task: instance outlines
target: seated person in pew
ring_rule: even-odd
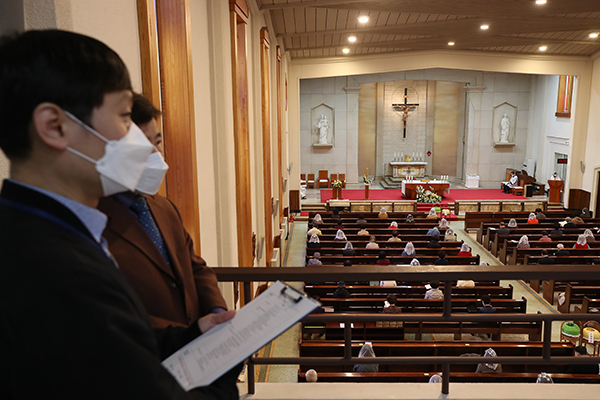
[[[333,293],[332,297],[337,298],[349,298],[352,296],[351,295],[347,289],[344,281],[339,281],[338,284],[336,291]]]
[[[435,374],[431,376],[428,383],[442,383],[442,376],[438,374]]]
[[[581,217],[577,216],[572,219],[573,224],[578,225],[580,225],[585,224],[585,223]]]
[[[577,241],[573,247],[573,248],[580,249],[589,249],[589,244],[587,244],[587,240],[585,236],[582,233],[580,236],[579,234]]]
[[[376,244],[376,237],[374,236],[370,236],[370,240],[365,247],[365,248],[370,249],[379,249],[379,246],[377,242]]]
[[[340,214],[339,216],[339,211],[338,209],[334,209],[332,214],[330,218],[340,220],[341,218]]]
[[[582,210],[582,214],[580,214],[579,218],[592,218],[592,217],[591,213],[587,207],[584,207]]]
[[[510,234],[510,230],[502,220],[499,224],[499,228],[496,231],[497,234],[502,235]]]
[[[412,261],[411,259],[410,266],[419,266],[421,265],[418,259],[414,258]]]
[[[472,257],[472,255],[470,247],[465,243],[463,243],[459,252],[457,255],[457,256],[462,257]]]
[[[554,226],[554,231],[553,229],[550,233],[550,235],[563,235],[563,231],[559,222],[556,222]]]
[[[433,206],[429,211],[429,212],[426,218],[429,219],[438,219],[438,216],[435,208]]]
[[[491,305],[491,298],[488,296],[483,296],[482,299],[482,307],[477,311],[480,313],[496,313],[496,309]]]
[[[439,281],[433,281],[429,284],[430,288],[425,294],[424,300],[425,299],[441,299],[445,298],[443,293],[439,288]]]
[[[347,241],[347,238],[343,230],[338,229],[336,235],[334,239],[334,241]]]
[[[334,228],[335,229],[342,230],[346,229],[345,228],[341,220],[338,220]]]
[[[392,231],[392,235],[388,240],[388,242],[401,242],[401,238],[397,235],[399,235],[399,232],[397,230],[393,230],[395,231]]]
[[[576,228],[576,226],[571,217],[566,217],[565,220],[565,222],[563,226],[563,229],[572,229]]]
[[[457,241],[457,239],[456,235],[452,229],[451,228],[447,228],[445,232],[444,239],[444,241]]]
[[[436,228],[438,227],[432,227],[432,228],[428,230],[427,235],[439,235],[440,233],[440,231]]]
[[[564,249],[564,245],[562,243],[558,243],[560,244],[557,244],[557,251],[555,252],[555,256],[560,257],[567,257],[571,255],[569,251]]]
[[[518,186],[518,178],[515,172],[516,171],[511,171],[511,176],[508,182],[504,183],[503,184],[503,189],[504,193],[510,193],[512,188]]]
[[[600,374],[599,364],[573,364],[568,367],[567,373],[572,374]],[[581,346],[574,347],[574,355],[577,357],[583,357],[587,356],[587,349],[585,345]]]
[[[370,234],[366,228],[366,223],[360,226],[360,229],[357,233],[358,236],[369,236]]]
[[[527,235],[523,235],[517,244],[516,248],[519,249],[529,249],[530,247],[529,241]]]
[[[316,222],[317,226],[322,225],[324,224],[323,220],[320,214],[316,214],[313,218],[313,226]]]
[[[398,223],[396,221],[392,221],[389,227],[387,228],[390,229],[398,229]]]
[[[408,224],[413,223],[415,222],[413,217],[412,214],[408,214],[405,222],[406,223]]]
[[[448,228],[448,221],[444,218],[443,218],[440,220],[439,229],[444,229]]]
[[[527,224],[539,224],[539,220],[536,218],[536,214],[532,212],[532,213],[529,214]]]
[[[545,214],[543,213],[541,208],[536,208],[535,213],[536,213],[536,217],[539,221],[541,219],[545,219],[547,218]]]
[[[554,383],[553,380],[550,375],[545,372],[541,372],[538,376],[536,380],[536,383],[548,384],[546,383],[552,384]]]
[[[416,256],[416,254],[414,246],[412,242],[408,242],[405,247],[401,255],[402,257],[409,256]]]
[[[318,375],[315,369],[310,369],[306,372],[305,377],[306,381],[310,383],[314,383],[317,382],[318,378]]]
[[[591,230],[590,229],[586,229],[583,234],[585,237],[587,242],[594,241],[595,241],[595,238]]]
[[[397,298],[395,295],[391,294],[387,296],[382,313],[402,313],[401,309],[397,307]]]
[[[380,219],[388,219],[388,215],[386,209],[383,207],[382,207],[379,212],[378,217]]]
[[[356,251],[355,251],[353,246],[351,242],[346,242],[345,246],[342,252],[343,255],[346,256],[354,256],[356,255]]]
[[[379,364],[356,364],[353,368],[353,372],[379,372]],[[366,342],[362,347],[360,351],[358,356],[359,358],[370,357],[376,357],[374,351],[370,342]]]
[[[541,238],[538,240],[541,242],[551,242],[552,240],[548,235],[548,231],[544,230],[541,234],[542,234]]]
[[[321,248],[321,246],[319,238],[317,234],[312,234],[307,244],[307,248]]]
[[[549,257],[549,254],[548,250],[544,249],[542,252],[542,258],[538,260],[538,264],[555,264],[555,259]]]
[[[437,265],[447,265],[449,264],[449,260],[445,258],[446,254],[444,250],[441,250],[438,254],[439,259],[435,261],[434,264]]]
[[[391,264],[390,260],[387,258],[386,253],[385,251],[380,251],[382,252],[379,252],[377,264],[386,266]]]
[[[517,222],[515,218],[511,218],[507,226],[510,229],[514,229],[518,228],[518,226]]]
[[[307,265],[322,265],[322,263],[320,260],[320,253],[318,252],[314,252],[313,256],[310,260],[309,258]]]
[[[357,219],[356,223],[360,225],[365,224],[366,226],[367,221],[364,216],[363,214],[360,214],[358,219]]]
[[[319,228],[318,230],[318,224],[313,222],[312,228],[307,232],[307,236],[311,237],[314,233],[315,234],[319,236],[322,236],[322,232]]]
[[[478,373],[502,373],[502,368],[501,364],[490,362],[485,363],[479,363],[475,372]],[[484,357],[488,357],[492,358],[497,356],[496,352],[492,348],[488,348],[484,353]]]
[[[441,244],[439,242],[439,235],[433,235],[426,247],[429,248],[441,248]]]
[[[348,259],[346,259],[345,261],[344,259],[343,266],[346,267],[351,267],[352,265],[352,261]]]

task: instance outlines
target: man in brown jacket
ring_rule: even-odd
[[[192,239],[184,227],[178,210],[172,202],[159,194],[151,195],[124,193],[101,199],[98,209],[108,216],[108,223],[103,235],[108,241],[110,250],[127,279],[141,299],[149,314],[153,327],[165,327],[170,325],[188,326],[205,314],[225,311],[227,306],[219,290],[215,274],[200,257],[194,253]],[[160,151],[162,139],[155,119],[161,114],[147,99],[140,95],[135,95],[132,110],[132,120],[139,126],[149,139]],[[154,235],[148,232],[148,224],[144,222],[134,204],[144,202],[144,198],[156,227]]]

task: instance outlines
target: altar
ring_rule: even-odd
[[[449,194],[449,183],[439,180],[433,180],[425,182],[418,180],[412,180],[408,181],[404,180],[402,183],[402,196],[412,200],[416,199],[417,193],[417,187],[422,186],[425,190],[429,190],[443,197],[446,190]]]
[[[405,177],[409,176],[418,177],[425,177],[427,173],[427,162],[389,162],[393,169],[393,177]]]

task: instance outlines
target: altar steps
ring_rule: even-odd
[[[401,189],[403,178],[398,177],[386,176],[383,181],[380,182],[381,186],[385,189]]]

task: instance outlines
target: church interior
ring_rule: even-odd
[[[196,251],[217,274],[220,289],[229,309],[239,309],[269,283],[286,276],[282,269],[303,270],[305,279],[292,278],[293,286],[321,299],[325,315],[370,315],[371,320],[352,322],[362,329],[347,329],[339,319],[301,321],[256,352],[255,358],[307,357],[306,363],[251,363],[240,378],[241,398],[330,399],[438,399],[598,399],[600,374],[571,374],[561,356],[572,357],[578,344],[599,361],[600,341],[600,294],[600,231],[600,156],[600,0],[455,0],[451,1],[363,0],[4,0],[0,1],[0,34],[37,29],[65,29],[98,38],[118,53],[127,65],[134,88],[163,112],[158,123],[164,137],[165,160],[170,167],[160,193],[176,204]],[[378,357],[431,357],[431,361],[414,364],[380,360],[377,372],[357,372],[353,365],[328,364],[315,358],[352,359],[368,341]],[[475,373],[476,364],[456,360],[468,352],[480,358],[491,346],[505,359],[503,373]],[[476,314],[486,296],[508,322],[485,319],[473,323],[459,318]],[[423,299],[429,284],[437,279],[452,301]],[[540,238],[581,214],[582,223],[545,243]],[[391,293],[403,312],[376,321]],[[571,313],[583,313],[574,337],[563,328]],[[236,279],[235,269],[268,270],[244,281]],[[0,151],[0,179],[10,177],[10,164]],[[543,371],[552,375],[555,385],[532,385]],[[334,297],[339,281],[346,281],[349,298]],[[509,357],[536,356],[537,363],[523,366]],[[591,230],[587,249],[574,248],[586,230]],[[499,234],[496,228],[515,219],[514,232]],[[458,282],[473,273],[473,287],[459,287]],[[555,265],[549,267],[538,261],[549,251]],[[316,384],[307,383],[309,368],[320,374]],[[559,242],[572,254],[554,256]],[[450,265],[436,265],[441,248]],[[431,246],[431,228],[436,228],[440,243]],[[428,384],[436,373],[445,378],[442,384]],[[436,362],[436,357],[450,357],[456,364]],[[417,313],[441,318],[416,320]],[[408,241],[417,254],[405,254]],[[528,237],[527,249],[520,247],[522,236]],[[441,320],[451,311],[458,319]],[[532,213],[540,226],[528,224]],[[387,239],[397,230],[398,243]],[[464,244],[469,250],[467,256],[459,255]],[[348,256],[346,243],[357,251]],[[319,234],[306,235],[315,226]],[[451,230],[454,239],[443,238]]]

